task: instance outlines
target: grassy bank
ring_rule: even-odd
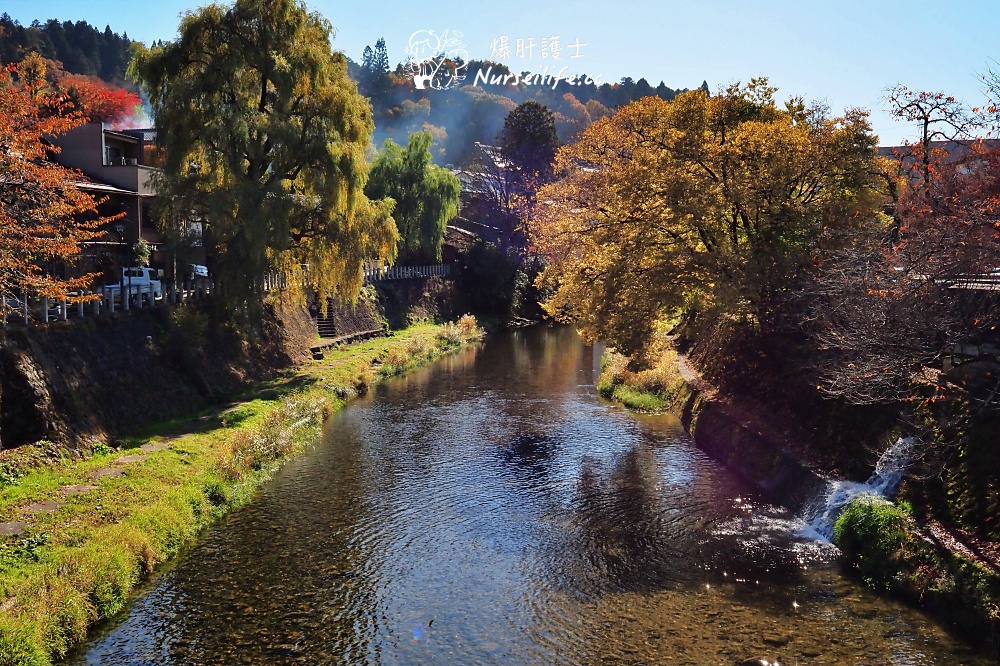
[[[854,501],[843,510],[835,525],[835,541],[859,576],[873,589],[892,592],[924,606],[961,629],[970,639],[1000,648],[1000,577],[982,565],[947,548],[914,520],[906,503],[897,505],[878,499],[862,498]]]
[[[648,412],[658,412],[669,408],[679,377],[677,370],[677,355],[671,345],[665,343],[658,349],[651,350],[650,364],[644,369],[636,371],[629,370],[629,358],[611,350],[606,351],[601,361],[601,372],[597,385],[598,392],[604,398],[618,402],[635,411]]]
[[[203,529],[232,509],[246,503],[283,462],[315,441],[322,419],[382,379],[405,372],[481,338],[481,333],[470,316],[456,324],[415,326],[389,337],[327,352],[325,359],[311,361],[253,392],[258,396],[185,422],[168,423],[128,440],[122,451],[101,447],[87,460],[68,460],[22,473],[10,468],[0,476],[0,514],[4,520],[25,522],[24,534],[0,538],[0,664],[48,664],[86,637],[89,626],[122,610],[134,588],[153,573],[156,567],[196,540]]]

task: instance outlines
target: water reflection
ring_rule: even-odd
[[[277,663],[338,664],[649,663],[730,664],[758,657],[790,663],[992,663],[973,654],[919,614],[874,596],[840,576],[824,550],[795,538],[788,514],[770,505],[692,446],[670,416],[637,417],[596,400],[593,386],[601,349],[583,345],[570,330],[517,332],[386,385],[329,421],[317,450],[290,463],[254,504],[236,513],[131,607],[129,615],[76,656],[77,663],[168,664]]]

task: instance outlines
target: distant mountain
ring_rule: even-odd
[[[467,63],[447,61],[439,72],[450,68],[465,76],[461,81],[438,81],[439,86],[418,90],[412,69],[402,62],[390,72],[384,40],[379,40],[374,47],[366,47],[361,63],[348,59],[349,73],[358,83],[360,91],[371,100],[376,126],[375,139],[378,145],[387,137],[405,146],[409,132],[429,131],[435,139],[431,149],[437,163],[459,165],[468,158],[477,142],[494,144],[507,113],[521,103],[533,99],[554,111],[559,137],[566,142],[595,121],[613,113],[616,108],[646,96],[657,96],[668,101],[687,89],[672,89],[661,82],[655,88],[644,79],[623,78],[620,82],[595,84],[578,80],[574,86],[562,80],[556,84],[552,78],[518,76],[502,63],[472,60]],[[701,85],[707,92],[707,82]]]
[[[453,68],[457,65],[466,78],[442,89],[417,89],[412,71],[402,62],[391,71],[383,39],[366,48],[360,64],[348,58],[349,73],[372,104],[376,128],[376,146],[388,137],[405,146],[410,133],[423,130],[433,134],[432,150],[436,163],[460,165],[470,156],[476,143],[494,144],[508,112],[526,100],[535,100],[554,111],[559,137],[566,142],[595,121],[614,112],[616,108],[646,96],[657,96],[668,101],[687,89],[673,89],[661,82],[655,87],[642,78],[637,81],[627,77],[616,83],[576,83],[520,79],[516,85],[495,83],[499,79],[516,74],[503,64],[486,61],[446,63]],[[102,31],[84,21],[34,21],[25,27],[5,13],[0,16],[0,65],[20,61],[32,50],[49,59],[60,61],[66,73],[100,77],[103,81],[135,91],[137,86],[125,78],[131,40],[124,32],[120,35],[107,26]]]

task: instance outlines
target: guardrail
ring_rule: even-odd
[[[22,322],[26,326],[35,323],[47,324],[54,321],[63,321],[145,309],[207,298],[211,295],[214,285],[208,280],[180,284],[176,287],[168,284],[166,293],[159,295],[155,294],[152,286],[138,288],[130,296],[119,289],[115,290],[107,287],[79,292],[71,292],[68,297],[55,302],[47,297],[5,296],[4,303],[7,316],[2,318],[4,325],[11,322]]]
[[[4,296],[6,317],[2,317],[5,326],[8,322],[22,321],[26,325],[97,316],[208,298],[214,290],[214,283],[207,279],[197,279],[177,286],[167,285],[165,294],[155,295],[152,286],[139,288],[129,298],[121,289],[113,290],[107,287],[71,294],[69,298],[52,302],[46,297]],[[419,266],[396,266],[390,267],[370,265],[364,268],[364,279],[366,283],[434,277],[447,277],[451,271],[450,263]],[[306,274],[291,275],[279,272],[270,272],[262,276],[264,291],[284,290],[293,284],[307,285]]]
[[[443,278],[450,274],[451,264],[436,264],[421,266],[403,266],[383,267],[369,266],[364,269],[365,281],[369,283],[388,280],[398,280],[424,278],[438,276]]]

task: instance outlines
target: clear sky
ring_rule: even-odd
[[[1000,0],[842,0],[834,3],[811,0],[580,0],[572,3],[554,0],[428,0],[422,3],[410,0],[307,0],[308,7],[325,15],[338,31],[333,46],[358,61],[365,46],[384,36],[392,65],[402,59],[411,34],[419,30],[459,31],[471,58],[488,58],[492,39],[507,35],[513,49],[516,39],[560,38],[563,60],[572,66],[570,71],[586,72],[612,82],[624,76],[647,79],[654,87],[662,80],[671,88],[697,87],[705,79],[713,90],[727,83],[767,75],[783,98],[795,94],[810,100],[824,99],[835,113],[850,105],[871,109],[873,125],[884,145],[914,137],[914,129],[893,121],[884,111],[883,90],[899,82],[913,89],[942,90],[977,106],[983,101],[981,75],[1000,58],[1000,45],[992,34],[1000,22]],[[84,20],[143,41],[174,38],[180,14],[205,3],[194,0],[6,0],[0,8],[25,25],[36,19]],[[537,46],[529,58],[508,60],[514,71],[542,71],[545,65]],[[577,39],[581,45],[578,59],[567,60]]]

